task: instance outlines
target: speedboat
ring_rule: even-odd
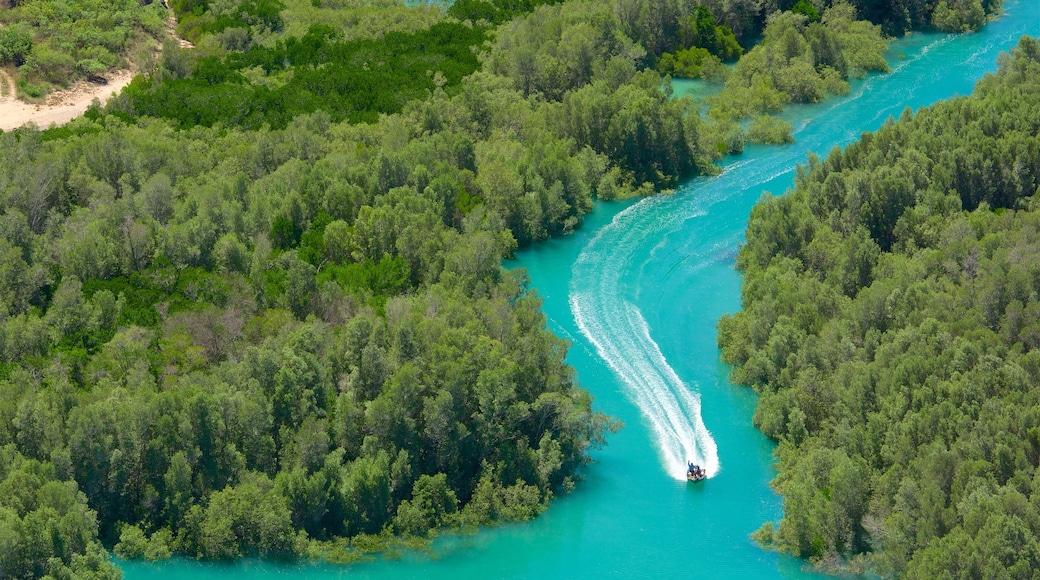
[[[688,481],[698,482],[704,480],[707,476],[705,471],[697,466],[693,466],[697,469],[688,469],[686,473]]]

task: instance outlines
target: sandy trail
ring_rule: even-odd
[[[64,124],[84,113],[96,97],[103,104],[129,84],[136,74],[127,69],[106,74],[106,84],[79,81],[67,90],[54,92],[47,97],[45,104],[33,104],[17,100],[15,82],[4,70],[0,68],[0,88],[6,83],[7,90],[0,92],[0,130],[8,131],[32,122],[40,128]],[[181,48],[194,48],[192,43],[176,35],[176,21],[174,13],[167,0],[162,0],[169,14],[165,24],[169,35],[176,40]],[[161,54],[161,44],[155,47]]]
[[[95,97],[103,103],[130,83],[134,74],[127,70],[122,70],[108,75],[107,84],[98,84],[80,80],[69,89],[53,93],[47,97],[45,104],[40,105],[23,102],[15,98],[15,86],[13,80],[1,70],[0,72],[9,87],[8,95],[0,97],[0,130],[8,131],[31,122],[43,129],[53,124],[61,125],[84,113]]]
[[[163,0],[163,4],[166,8],[168,13],[168,17],[165,21],[165,25],[169,36],[177,40],[180,48],[194,48],[194,46],[191,42],[180,37],[176,34],[177,22],[175,14],[172,8],[169,4],[167,0]]]

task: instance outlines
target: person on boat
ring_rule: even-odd
[[[688,464],[688,468],[687,475],[690,476],[695,476],[696,471],[696,467],[691,460]]]

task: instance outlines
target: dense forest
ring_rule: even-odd
[[[246,554],[291,557],[309,548],[303,541],[395,531],[420,534],[432,527],[531,517],[555,491],[567,489],[606,425],[563,362],[567,345],[550,335],[523,278],[503,271],[499,262],[517,243],[500,215],[478,201],[486,180],[466,167],[502,162],[454,132],[437,132],[391,155],[382,143],[421,132],[423,120],[444,111],[436,100],[379,126],[332,126],[324,114],[298,118],[284,131],[246,132],[199,128],[181,133],[156,120],[128,127],[112,117],[65,126],[66,139],[27,129],[2,135],[2,188],[8,198],[3,220],[3,323],[0,332],[0,439],[15,460],[5,465],[6,502],[16,549],[4,552],[6,571],[16,577],[41,575],[98,539],[111,543],[144,535],[153,543],[143,554],[181,553],[214,559]],[[547,157],[520,170],[547,191],[579,186],[579,160]],[[85,512],[93,510],[72,541],[30,522],[64,522],[69,508]],[[39,493],[56,481],[75,499],[51,507]],[[138,556],[129,543],[119,553]]]
[[[763,199],[753,210],[737,264],[744,272],[743,311],[719,321],[719,342],[736,382],[751,386],[761,395],[754,419],[761,431],[778,441],[779,473],[774,485],[784,498],[784,516],[778,527],[768,524],[756,534],[760,540],[825,566],[843,563],[882,574],[918,578],[1031,578],[1040,567],[1040,389],[1040,207],[1036,206],[1040,191],[1040,43],[1025,36],[1010,54],[1001,55],[999,72],[981,79],[972,96],[953,99],[887,123],[882,129],[799,170],[793,192]]]
[[[172,0],[179,34],[195,44],[184,50],[168,38],[150,74],[138,78],[120,97],[63,127],[0,134],[0,577],[114,575],[105,547],[127,558],[319,557],[343,560],[386,547],[388,538],[532,517],[573,484],[614,423],[597,411],[564,362],[568,344],[548,333],[538,300],[522,273],[503,271],[500,261],[518,247],[574,231],[595,200],[641,195],[675,186],[682,177],[715,172],[713,160],[741,150],[745,139],[782,142],[791,131],[762,113],[841,91],[846,78],[882,68],[886,21],[856,21],[856,4],[784,7],[755,3],[699,4],[685,0],[466,1],[446,10],[370,0],[250,0],[219,2]],[[667,58],[684,67],[696,59],[750,105],[703,116],[692,98],[673,99],[668,78],[659,72]],[[30,19],[10,20],[37,1],[0,7],[0,61],[10,66],[8,46],[37,51],[47,37]],[[729,73],[722,65],[755,44]],[[804,75],[786,83],[786,69]]]

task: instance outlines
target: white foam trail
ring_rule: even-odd
[[[675,203],[662,213],[652,209],[656,203],[671,203],[672,196],[646,199],[622,211],[589,242],[573,265],[569,305],[581,333],[621,380],[625,390],[639,408],[654,435],[663,467],[674,477],[681,479],[685,459],[700,461],[712,476],[720,470],[717,448],[703,421],[696,385],[685,385],[664,358],[636,304],[642,304],[639,294],[647,290],[629,278],[638,277],[643,270],[666,263],[683,276],[717,258],[704,248],[683,254],[689,245],[671,245],[663,238],[697,228],[683,228],[683,221],[692,219],[731,199],[746,204],[749,195],[757,197],[769,181],[795,171],[790,158],[802,158],[810,149],[824,159],[834,145],[844,146],[858,137],[863,128],[875,128],[886,118],[899,116],[905,106],[920,107],[917,92],[934,85],[934,79],[949,77],[938,70],[953,66],[966,69],[964,74],[977,77],[993,66],[984,55],[992,53],[988,46],[981,46],[969,59],[947,62],[936,56],[946,50],[954,37],[946,36],[930,40],[921,48],[907,43],[907,56],[892,64],[892,71],[854,82],[850,94],[807,109],[805,123],[822,122],[833,126],[830,130],[806,132],[793,145],[743,159],[728,158],[720,176],[692,180],[682,187],[679,195],[695,193],[696,203]],[[896,107],[872,98],[878,85],[894,85],[903,93]],[[866,108],[874,117],[857,120],[855,125],[847,125],[841,113],[849,108]],[[1024,31],[1019,25],[1009,28],[1007,40],[995,36],[989,43],[1009,43]],[[647,261],[647,240],[657,240]],[[701,187],[707,180],[713,181],[711,187]],[[1004,17],[1002,26],[1015,20]]]
[[[633,244],[651,234],[662,225],[652,217],[647,219],[647,209],[659,201],[648,199],[621,212],[608,227],[603,228],[582,252],[575,264],[571,287],[570,303],[578,328],[621,380],[627,393],[641,411],[655,437],[658,454],[667,473],[682,481],[688,459],[702,466],[711,478],[720,470],[717,447],[702,418],[699,395],[692,393],[668,363],[658,345],[651,336],[649,326],[636,306],[620,296],[622,272],[627,270]],[[688,206],[682,210],[669,213],[668,221],[687,219],[704,213]]]

